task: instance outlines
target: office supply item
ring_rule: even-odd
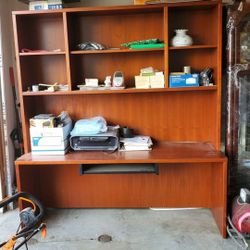
[[[150,80],[149,76],[135,76],[135,87],[138,89],[143,89],[150,88]]]
[[[63,5],[62,0],[48,0],[42,1],[32,0],[28,1],[28,0],[25,2],[29,2],[29,10],[39,10],[56,9],[62,9],[63,7]]]
[[[169,77],[169,86],[170,88],[179,87],[192,87],[199,86],[199,74],[189,74],[179,73],[177,74],[171,73]]]
[[[151,150],[153,145],[151,138],[149,136],[137,135],[136,136],[129,138],[121,138],[120,140],[121,146],[120,150],[123,151],[134,151],[147,150]]]
[[[82,135],[71,135],[70,140],[70,145],[73,150],[80,151],[78,150],[93,151],[99,150],[106,151],[113,151],[117,149],[119,145],[118,132],[118,128],[115,129],[111,128],[106,132],[96,134]]]
[[[38,86],[47,88],[46,91],[51,92],[53,92],[59,90],[59,87],[57,82],[53,84],[49,84],[39,83]]]
[[[30,127],[41,128],[53,128],[55,124],[55,116],[52,114],[39,114],[41,115],[37,115],[33,117],[29,120],[30,124]]]
[[[69,148],[69,135],[72,128],[72,124],[70,120],[67,124],[62,127],[30,127],[30,132],[31,150],[32,154],[37,155],[62,155],[66,154]]]
[[[97,78],[85,78],[85,86],[88,87],[98,87],[98,82],[99,82]]]

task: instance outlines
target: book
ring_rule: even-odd
[[[121,142],[125,145],[132,145],[139,146],[143,146],[147,145],[148,146],[152,146],[153,143],[152,142],[151,138],[148,136],[138,135],[136,136],[135,136],[131,138],[121,138],[120,141]]]
[[[152,150],[152,148],[147,146],[123,146],[125,145],[121,146],[120,151],[147,151]]]
[[[121,151],[129,151],[146,150],[151,150],[153,144],[151,138],[148,136],[139,135],[131,138],[122,138],[120,139],[121,145]]]

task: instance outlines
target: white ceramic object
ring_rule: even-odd
[[[178,47],[179,46],[189,46],[193,44],[193,42],[192,38],[188,35],[185,33],[189,30],[185,29],[177,29],[175,30],[176,34],[173,38],[171,42],[172,46]]]

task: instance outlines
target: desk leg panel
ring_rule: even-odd
[[[218,227],[221,233],[224,238],[226,237],[226,225],[227,221],[226,217],[227,213],[227,161],[225,158],[225,161],[221,163],[214,163],[214,165],[212,171],[213,180],[212,184],[211,201],[212,201],[211,206],[211,210]]]

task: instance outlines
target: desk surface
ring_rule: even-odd
[[[22,156],[15,161],[16,165],[34,165],[57,164],[65,164],[63,165],[72,164],[103,164],[132,163],[194,163],[199,162],[203,163],[210,162],[222,162],[226,160],[226,158],[222,152],[216,151],[213,145],[207,142],[162,142],[154,145],[152,151],[132,151],[126,152],[116,151],[111,153],[102,151],[87,151],[69,152],[68,154],[60,156],[61,155],[42,155],[40,156],[29,153]]]

